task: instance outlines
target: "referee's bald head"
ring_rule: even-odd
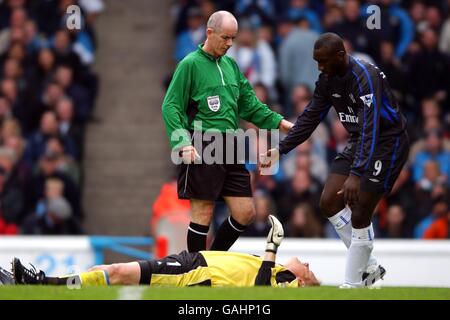
[[[206,34],[207,38],[203,47],[203,50],[215,57],[219,57],[225,55],[228,50],[232,45],[238,31],[238,23],[235,17],[230,12],[221,10],[213,13],[209,18],[207,23]]]
[[[211,28],[212,29],[216,32],[220,32],[223,28],[231,27],[231,28],[235,27],[237,31],[238,23],[236,19],[233,14],[229,13],[231,12],[221,10],[221,11],[214,12],[209,18],[207,24],[207,28]]]

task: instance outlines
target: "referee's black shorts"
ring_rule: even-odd
[[[221,155],[222,163],[207,164],[203,162],[198,164],[185,164],[183,163],[178,166],[178,197],[181,199],[189,199],[208,200],[212,201],[221,200],[226,196],[241,197],[252,197],[252,192],[250,178],[250,174],[246,168],[244,159],[238,159],[237,145],[235,140],[230,139],[226,140],[224,135],[223,141],[234,142],[231,147],[234,151],[233,163],[230,164],[226,163],[226,151]],[[215,140],[211,141],[202,141],[203,150]]]
[[[405,132],[396,136],[380,137],[377,143],[368,167],[361,177],[361,190],[366,192],[377,193],[390,193],[393,186],[408,158],[409,152],[409,139],[407,133]],[[356,141],[350,141],[344,151],[338,154],[332,163],[330,171],[332,173],[349,176],[353,160],[356,154]]]

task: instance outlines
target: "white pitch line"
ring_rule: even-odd
[[[141,286],[128,286],[120,289],[119,288],[118,296],[117,300],[142,300],[142,295],[145,289],[145,287]]]

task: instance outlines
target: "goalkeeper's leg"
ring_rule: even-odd
[[[90,268],[87,272],[83,272],[76,274],[58,277],[46,277],[46,284],[52,285],[58,285],[79,286],[83,287],[90,286],[124,285],[139,285],[141,270],[138,262],[132,262],[128,263],[118,263],[107,265],[100,265]]]
[[[122,263],[107,265],[101,265],[92,267],[89,271],[57,277],[50,277],[40,270],[36,270],[33,266],[26,268],[19,259],[14,258],[12,264],[12,273],[17,284],[30,284],[53,285],[66,285],[70,287],[80,287],[96,285],[108,285],[112,284],[133,285],[139,284],[141,273],[141,269],[138,262]]]

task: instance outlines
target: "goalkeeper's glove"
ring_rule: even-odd
[[[267,238],[266,252],[271,252],[276,253],[279,245],[280,245],[282,240],[284,236],[284,232],[283,227],[281,223],[275,216],[271,215],[269,215],[269,220],[272,227],[271,228],[267,237]]]

